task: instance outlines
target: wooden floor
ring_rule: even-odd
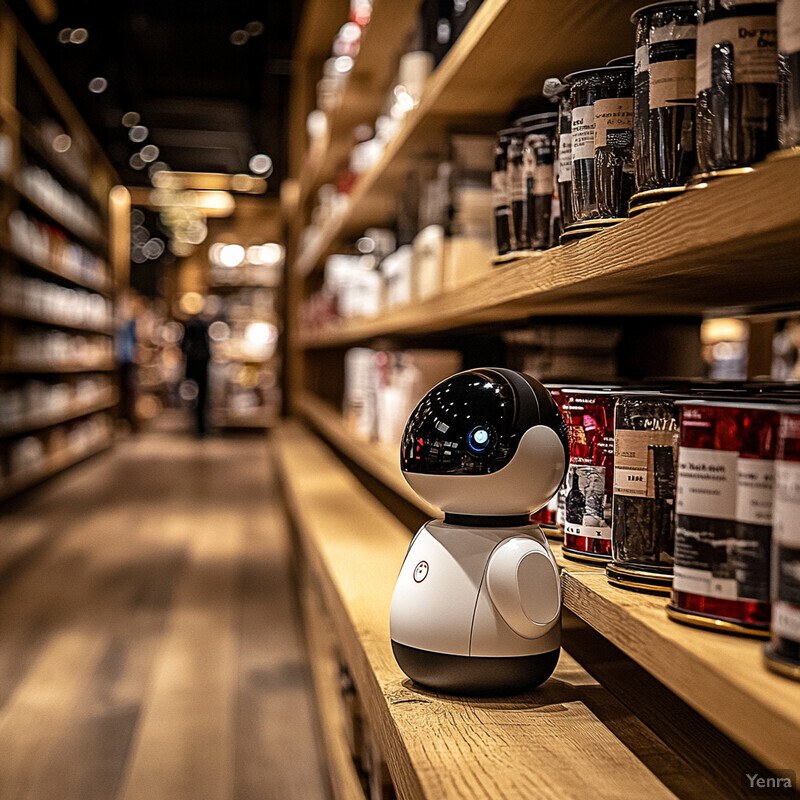
[[[147,433],[77,468],[7,509],[0,519],[0,799],[5,800],[313,800],[329,797],[319,755],[305,654],[290,588],[287,528],[275,489],[267,442],[263,437],[195,440],[179,433]]]

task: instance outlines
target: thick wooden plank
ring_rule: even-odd
[[[769,766],[778,769],[800,769],[800,685],[768,671],[762,662],[762,644],[755,641],[696,629],[670,621],[666,616],[664,599],[618,589],[609,585],[604,575],[574,574],[568,568],[561,573],[565,605],[729,735],[733,739]]]
[[[565,606],[614,644],[743,747],[772,768],[800,769],[800,686],[769,671],[762,664],[761,643],[748,639],[721,635],[680,625],[666,618],[665,599],[618,589],[608,584],[604,570],[578,564],[563,557],[557,544],[550,543],[561,568]],[[430,507],[406,487],[393,453],[372,443],[358,441],[347,435],[341,417],[333,408],[311,395],[303,395],[299,406],[312,424],[342,452],[381,482],[428,514]]]
[[[408,543],[408,532],[362,489],[330,452],[295,425],[277,432],[281,469],[290,504],[310,566],[320,586],[341,647],[373,727],[377,730],[394,781],[402,798],[563,798],[644,796],[674,797],[582,701],[579,686],[595,682],[566,655],[553,680],[528,696],[504,700],[482,700],[440,696],[415,688],[399,670],[390,651],[388,611],[394,581]]]
[[[800,157],[764,163],[752,173],[720,180],[582,242],[563,246],[492,269],[491,273],[463,287],[409,307],[387,312],[374,319],[358,319],[321,331],[302,331],[299,341],[303,347],[339,346],[381,335],[438,331],[472,324],[519,319],[535,314],[682,314],[709,311],[742,311],[798,303],[800,294],[795,276],[800,237]]]

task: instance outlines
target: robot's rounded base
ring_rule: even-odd
[[[508,695],[521,693],[536,688],[549,678],[558,663],[560,649],[535,655],[506,657],[478,657],[444,654],[415,648],[392,641],[392,646],[395,657],[402,670],[415,682],[426,688],[450,694],[483,695]]]

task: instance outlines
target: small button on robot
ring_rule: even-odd
[[[413,575],[415,582],[420,583],[428,576],[429,566],[427,562],[423,560],[424,561],[419,562],[415,568]]]

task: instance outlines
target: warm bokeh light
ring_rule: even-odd
[[[227,244],[222,247],[219,252],[219,260],[222,265],[228,267],[234,267],[238,266],[244,261],[245,255],[245,248],[238,244]]]
[[[186,292],[180,299],[179,304],[180,310],[184,313],[190,315],[198,314],[202,312],[204,305],[204,301],[202,295],[196,292]]]

